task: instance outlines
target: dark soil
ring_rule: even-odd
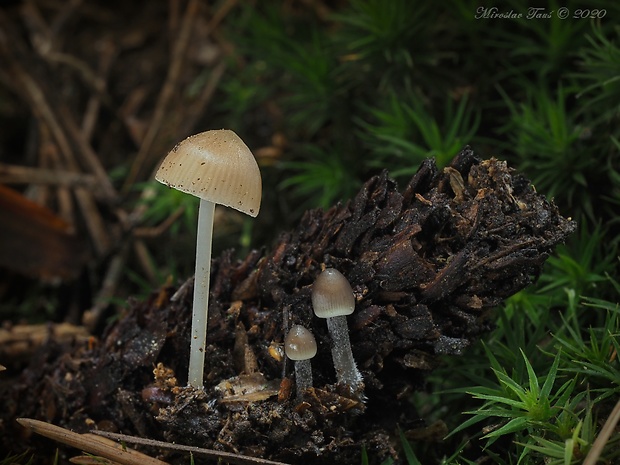
[[[132,302],[126,314],[106,329],[101,340],[62,346],[52,339],[39,350],[19,379],[1,393],[1,449],[17,451],[42,441],[25,435],[15,424],[15,417],[37,418],[79,431],[98,429],[233,452],[296,464],[359,464],[362,446],[376,463],[392,455],[398,462],[397,426],[406,432],[424,425],[408,400],[410,392],[423,388],[425,375],[436,366],[438,356],[457,356],[493,326],[493,309],[537,278],[549,253],[575,229],[575,223],[560,216],[555,206],[536,192],[530,182],[495,159],[481,161],[467,148],[442,172],[430,160],[426,161],[401,193],[385,172],[368,180],[352,201],[329,209],[308,211],[296,229],[281,236],[271,251],[253,251],[242,261],[235,260],[232,253],[225,253],[213,262],[210,317],[204,392],[185,387],[189,345],[192,281],[157,290],[144,302]],[[323,267],[335,267],[349,279],[356,295],[356,312],[348,318],[353,353],[364,378],[364,392],[353,393],[336,383],[325,321],[313,317],[310,300],[311,284]],[[318,354],[312,361],[314,387],[296,400],[293,364],[283,356],[282,341],[292,323],[311,328],[318,342]]]

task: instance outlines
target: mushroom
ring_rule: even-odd
[[[338,270],[331,268],[323,271],[314,282],[312,292],[312,303],[315,315],[320,318],[327,318],[327,325],[332,341],[332,356],[338,382],[349,387],[354,393],[362,389],[362,377],[355,364],[350,343],[346,316],[354,312],[355,304],[355,299],[350,283]]]
[[[316,341],[311,331],[300,325],[293,325],[289,331],[285,339],[285,353],[289,359],[294,360],[297,399],[301,401],[302,392],[313,386],[311,363],[310,359],[316,355],[317,351],[317,346]]]
[[[212,130],[190,136],[175,146],[164,159],[155,176],[156,180],[173,188],[200,198],[197,232],[197,245],[194,287],[188,384],[195,388],[203,388],[203,378],[207,328],[212,235],[215,204],[219,204],[233,208],[254,217],[259,213],[261,198],[261,177],[257,162],[247,146],[232,130]]]

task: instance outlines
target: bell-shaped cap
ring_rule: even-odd
[[[285,338],[285,352],[288,358],[292,360],[305,360],[313,358],[317,352],[317,346],[316,341],[311,331],[300,325],[293,325]]]
[[[256,160],[247,146],[233,131],[221,129],[203,132],[189,137],[177,144],[164,159],[155,176],[156,180],[173,188],[211,202],[233,208],[256,218],[260,208],[262,189],[261,175]]]
[[[315,315],[320,318],[329,318],[352,314],[355,308],[355,298],[350,284],[346,278],[337,269],[329,268],[323,271],[316,279],[313,285],[312,294],[312,304]]]

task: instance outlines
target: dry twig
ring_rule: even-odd
[[[0,328],[0,357],[6,360],[26,360],[32,355],[34,351],[44,344],[47,340],[53,337],[55,341],[61,344],[66,342],[77,341],[84,343],[89,339],[90,335],[84,327],[73,325],[69,323],[60,323],[56,324],[18,325],[8,328]]]
[[[174,94],[182,70],[187,47],[191,36],[191,32],[200,7],[200,2],[197,0],[190,0],[186,10],[176,42],[173,49],[172,58],[167,77],[163,87],[159,95],[153,116],[141,145],[138,153],[132,164],[130,172],[125,181],[124,190],[126,191],[140,176],[147,168],[150,163],[152,156],[151,151],[155,138],[160,130],[167,109],[170,101]]]
[[[123,442],[156,447],[174,450],[190,452],[197,455],[201,455],[211,459],[222,460],[233,465],[288,465],[282,462],[272,461],[256,457],[252,457],[221,451],[177,444],[125,435],[107,432],[103,431],[93,430],[92,433],[101,436]]]
[[[144,454],[98,436],[90,434],[78,434],[64,428],[53,425],[42,421],[25,418],[18,418],[17,422],[21,425],[36,433],[56,441],[87,452],[107,458],[124,465],[167,465],[167,463],[156,459]]]
[[[41,86],[33,77],[19,62],[13,54],[12,49],[9,45],[9,38],[5,33],[0,35],[0,53],[8,64],[9,72],[17,82],[21,83],[21,89],[25,98],[30,104],[41,123],[49,128],[53,138],[58,145],[67,168],[71,171],[80,172],[71,144],[63,129],[61,124]],[[111,246],[111,242],[106,227],[91,193],[83,188],[75,188],[75,194],[96,250],[101,256],[105,255]],[[5,26],[10,20],[0,11],[0,24]],[[13,36],[10,43],[14,43],[17,39]],[[113,193],[108,193],[113,197]],[[6,32],[9,28],[5,28]]]
[[[619,400],[605,423],[583,463],[583,465],[595,465],[598,461],[604,448],[620,420],[620,400]]]
[[[92,175],[61,170],[36,168],[0,163],[0,184],[41,184],[57,186],[74,187],[84,187],[96,194],[101,194],[96,178]]]

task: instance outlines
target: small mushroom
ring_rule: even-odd
[[[301,400],[303,392],[313,386],[312,372],[310,359],[316,355],[317,351],[317,346],[316,341],[311,331],[300,325],[293,325],[285,338],[285,353],[289,359],[294,360],[297,399]]]
[[[362,377],[354,361],[349,336],[346,316],[352,314],[355,308],[355,299],[350,283],[338,270],[331,268],[323,271],[314,282],[312,292],[312,303],[315,315],[320,318],[327,318],[327,325],[332,341],[332,356],[338,382],[350,388],[354,393],[362,389]]]
[[[163,160],[155,176],[156,180],[173,188],[200,198],[198,220],[196,262],[194,286],[191,339],[188,381],[189,385],[195,388],[203,388],[203,378],[207,328],[212,235],[215,204],[225,205],[254,217],[258,214],[262,192],[260,171],[254,157],[247,146],[232,130],[213,130],[191,136],[176,145]]]

